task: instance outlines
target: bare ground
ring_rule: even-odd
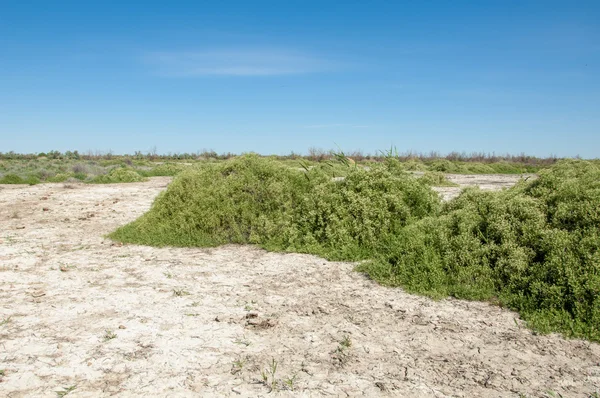
[[[519,175],[494,174],[486,175],[475,175],[453,174],[444,174],[449,181],[459,185],[459,187],[435,187],[434,189],[439,192],[444,200],[449,200],[459,195],[462,188],[472,186],[477,186],[484,190],[499,190],[510,187],[517,183],[521,178],[525,179],[536,178],[536,176],[531,174]]]
[[[578,340],[566,340],[557,335],[541,336],[529,331],[515,313],[483,303],[452,300],[435,301],[378,285],[352,270],[352,264],[331,262],[309,255],[269,253],[253,247],[227,246],[212,249],[160,248],[114,244],[102,236],[145,212],[158,192],[166,188],[169,178],[154,178],[145,183],[110,185],[75,185],[70,189],[61,184],[0,187],[0,397],[94,397],[117,396],[175,397],[218,396],[337,396],[496,397],[543,396],[588,397],[600,389],[600,345]]]

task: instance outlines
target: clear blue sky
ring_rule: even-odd
[[[158,152],[191,152],[205,148],[217,151],[275,153],[306,152],[309,146],[373,152],[395,145],[399,151],[476,151],[567,156],[600,157],[600,1],[505,0],[457,1],[180,1],[5,1],[0,1],[0,151],[35,152],[52,150],[93,150],[129,153],[157,148]]]

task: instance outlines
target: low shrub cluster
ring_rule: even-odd
[[[275,249],[318,254],[329,259],[344,260],[356,260],[370,258],[373,254],[385,249],[389,241],[406,226],[439,210],[440,202],[438,195],[428,187],[410,175],[402,171],[396,162],[390,161],[384,164],[372,166],[368,171],[361,168],[352,168],[343,180],[325,179],[311,185],[309,191],[297,202],[292,214],[292,222],[274,246],[269,241],[265,246],[270,249]]]
[[[553,168],[540,173],[540,178],[501,192],[483,192],[476,189],[465,190],[457,199],[446,204],[440,214],[422,219],[402,230],[385,252],[381,252],[376,260],[362,265],[358,268],[383,284],[403,287],[410,291],[436,297],[454,296],[459,298],[495,301],[518,311],[529,324],[542,332],[559,331],[567,335],[600,340],[600,166],[584,161],[563,161]]]
[[[542,168],[536,165],[531,165],[520,163],[503,161],[491,163],[471,162],[453,161],[446,159],[436,159],[436,160],[424,162],[422,169],[437,172],[464,174],[511,174],[534,173],[538,172]]]
[[[405,226],[438,210],[440,203],[437,194],[401,169],[396,162],[376,165],[368,171],[358,167],[348,166],[344,178],[337,177],[337,168],[326,164],[302,169],[294,169],[281,165],[275,160],[254,155],[246,155],[225,162],[187,170],[181,173],[156,200],[151,210],[136,221],[117,230],[110,236],[121,241],[154,245],[195,246],[213,246],[225,243],[249,243],[258,244],[271,250],[295,251],[319,254],[328,258],[357,260],[370,257],[373,252],[384,247],[386,242]]]
[[[124,241],[161,246],[165,245],[182,246],[213,246],[225,243],[261,243],[280,233],[289,221],[289,211],[304,193],[308,191],[309,181],[301,171],[275,165],[272,161],[255,157],[240,157],[225,163],[209,164],[201,168],[191,168],[181,173],[155,201],[151,210],[136,221],[117,230],[111,237]]]
[[[447,179],[443,172],[434,172],[430,171],[425,173],[420,177],[419,181],[424,184],[429,186],[452,187],[458,187],[458,184],[452,182]]]
[[[390,159],[366,169],[347,163],[345,177],[332,178],[332,168],[325,164],[297,169],[284,166],[271,159],[248,154],[225,162],[184,170],[155,201],[150,211],[135,221],[112,232],[111,238],[125,242],[164,246],[213,246],[225,243],[252,243],[271,250],[311,253],[338,260],[366,260],[357,268],[383,284],[403,287],[410,291],[438,298],[452,296],[460,298],[492,301],[519,311],[531,326],[542,332],[558,331],[567,335],[600,340],[600,168],[596,163],[584,161],[562,161],[551,169],[541,172],[539,179],[522,182],[513,188],[499,192],[483,192],[477,189],[467,189],[456,199],[443,205],[429,185],[443,181],[438,173],[426,174],[425,180],[413,178],[396,159]]]
[[[185,164],[173,162],[167,163],[155,163],[148,161],[127,158],[95,161],[91,160],[87,161],[73,158],[64,158],[56,159],[39,158],[35,159],[21,159],[0,161],[0,179],[6,184],[21,184],[25,183],[34,184],[47,182],[52,183],[57,183],[69,180],[90,183],[111,183],[144,181],[137,176],[144,177],[163,176],[173,176],[190,166]],[[129,170],[128,174],[110,175],[111,171],[123,168]],[[131,173],[135,172],[138,176]]]
[[[65,182],[71,178],[75,178],[70,174],[66,173],[59,173],[55,175],[45,178],[45,182],[58,183]]]
[[[180,173],[181,171],[185,170],[188,166],[178,163],[164,163],[155,167],[145,170],[146,169],[137,170],[139,174],[146,177],[161,176],[174,176]]]
[[[14,174],[6,174],[0,178],[0,184],[25,184],[34,185],[40,183],[40,179],[36,176],[30,175],[24,177]]]
[[[133,169],[122,167],[112,169],[108,174],[104,175],[97,176],[89,182],[101,184],[112,183],[124,183],[139,182],[147,180]],[[77,173],[74,177],[77,178]]]

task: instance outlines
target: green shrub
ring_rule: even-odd
[[[408,171],[422,171],[427,170],[427,166],[424,163],[417,160],[412,159],[402,163],[403,168]]]
[[[437,159],[432,162],[428,165],[428,169],[432,171],[451,173],[456,173],[461,171],[461,166],[456,162],[452,162],[446,159]]]
[[[25,183],[24,179],[17,175],[13,174],[7,174],[0,178],[0,184],[25,184]]]
[[[87,164],[83,163],[77,163],[72,166],[72,172],[75,174],[87,175],[89,173],[89,169]]]
[[[462,173],[485,174],[519,174],[531,171],[531,167],[527,168],[525,165],[516,163],[502,161],[502,162],[485,163],[471,162],[466,162],[461,165]],[[538,168],[534,168],[536,172]]]
[[[191,168],[181,173],[155,201],[150,211],[137,220],[115,231],[110,237],[126,242],[131,242],[161,246],[167,245],[180,246],[213,246],[225,243],[262,243],[282,233],[291,223],[291,211],[309,189],[310,181],[305,173],[278,165],[271,160],[262,159],[257,156],[243,156],[223,163],[209,164],[202,168]]]
[[[27,176],[23,178],[15,174],[7,174],[0,178],[0,184],[25,184],[34,185],[40,183],[40,181],[38,177],[31,175]]]
[[[505,161],[489,163],[452,161],[445,159],[439,159],[428,163],[426,169],[432,171],[462,174],[511,174],[534,173],[540,170],[540,167]]]
[[[448,180],[444,174],[440,172],[425,172],[422,177],[419,178],[419,182],[425,185],[432,186],[438,186],[455,187],[459,186],[459,185]]]
[[[33,175],[27,175],[25,179],[25,183],[31,185],[35,185],[40,183],[41,182],[39,178],[37,176]]]
[[[437,194],[409,175],[396,169],[394,161],[387,164],[374,166],[368,171],[353,167],[344,180],[338,181],[326,180],[314,185],[298,204],[294,212],[293,225],[286,232],[282,245],[286,250],[290,250],[318,254],[331,259],[357,260],[372,257],[374,253],[384,248],[389,240],[405,226],[416,220],[437,212],[440,204]]]
[[[600,168],[592,163],[581,161],[567,161],[541,173],[540,178],[499,193],[483,192],[476,189],[465,190],[457,199],[448,203],[439,216],[426,218],[403,229],[386,253],[381,252],[378,259],[359,267],[373,278],[387,285],[402,286],[410,291],[437,297],[452,296],[469,299],[493,300],[518,311],[534,327],[543,332],[560,331],[566,335],[600,340]]]
[[[105,175],[97,176],[90,181],[92,183],[97,183],[101,184],[110,183],[124,183],[139,182],[147,180],[134,170],[129,168],[123,168],[118,168],[112,169],[109,173]],[[74,175],[76,179],[78,175]]]
[[[98,164],[103,167],[108,167],[115,166],[124,167],[127,165],[125,159],[115,158],[111,159],[101,159],[97,161]]]
[[[72,177],[76,179],[81,181],[85,181],[88,177],[89,176],[85,173],[81,172],[76,172],[72,174]]]
[[[41,168],[36,171],[35,176],[42,181],[46,181],[47,180],[55,175],[55,173],[49,170]]]
[[[157,166],[149,170],[137,170],[140,174],[146,177],[159,176],[174,176],[178,174],[189,166],[184,165],[176,163],[165,163]]]
[[[513,163],[505,162],[499,162],[495,163],[492,163],[488,165],[493,171],[493,173],[502,174],[518,174],[526,172],[525,168],[521,165]]]
[[[122,241],[156,245],[195,246],[211,246],[226,243],[254,243],[273,250],[289,250],[319,254],[329,258],[351,259],[368,258],[392,236],[408,223],[437,211],[440,201],[435,193],[410,176],[394,168],[394,163],[379,165],[368,171],[352,166],[345,168],[347,176],[342,179],[332,179],[332,167],[324,164],[301,171],[284,166],[272,159],[266,159],[253,155],[247,155],[218,164],[211,164],[199,169],[193,168],[182,172],[156,200],[151,210],[136,221],[115,231],[110,237]]]
[[[58,183],[63,182],[67,180],[71,177],[69,174],[64,173],[60,173],[46,179],[47,182]]]
[[[493,164],[485,164],[476,162],[474,163],[463,164],[462,171],[466,173],[477,174],[492,174],[497,173],[496,169],[493,166]]]

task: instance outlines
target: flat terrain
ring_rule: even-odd
[[[435,190],[439,192],[444,200],[449,200],[459,195],[462,188],[470,186],[478,186],[484,190],[499,190],[513,186],[516,183],[522,178],[535,178],[535,175],[525,175],[522,177],[519,175],[496,174],[490,175],[475,175],[453,174],[445,174],[447,180],[451,182],[459,185],[459,187],[434,187]]]
[[[530,332],[513,312],[484,303],[453,300],[435,301],[378,285],[352,270],[353,264],[330,262],[311,255],[269,253],[250,246],[225,246],[213,249],[161,248],[115,244],[103,236],[147,211],[156,195],[165,188],[171,178],[156,178],[144,183],[106,185],[54,184],[0,187],[0,397],[97,397],[120,396],[170,397],[223,396],[343,396],[474,397],[547,397],[587,397],[600,390],[600,345],[578,340],[566,340],[557,335],[541,336]],[[449,179],[467,185],[474,182],[492,190],[513,183],[517,177],[474,177],[462,176]],[[444,196],[456,195],[456,188],[442,188]]]

